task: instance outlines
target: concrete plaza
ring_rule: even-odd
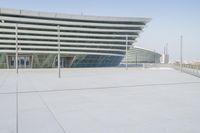
[[[200,78],[168,68],[151,68],[147,69],[139,68],[129,68],[127,71],[123,68],[86,68],[82,69],[62,69],[62,74],[59,80],[57,69],[28,69],[24,70],[20,69],[18,76],[14,70],[0,70],[0,133],[16,133],[16,91],[18,91],[18,129],[19,133],[103,133],[191,133],[200,133]]]

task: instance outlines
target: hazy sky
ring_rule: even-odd
[[[153,19],[144,30],[144,31],[138,39],[136,45],[150,49],[155,50],[158,52],[162,53],[164,45],[168,43],[170,58],[173,59],[178,59],[179,55],[180,35],[183,35],[183,55],[185,60],[193,60],[200,59],[200,0],[0,0],[0,8],[11,8],[24,9],[55,12],[59,12],[77,14],[93,15],[114,16],[142,17],[148,17]]]

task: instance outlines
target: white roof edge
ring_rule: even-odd
[[[118,17],[104,16],[100,16],[84,15],[78,15],[72,14],[60,13],[44,12],[37,11],[25,10],[14,9],[6,8],[0,8],[0,14],[10,14],[26,16],[35,16],[40,17],[53,18],[70,19],[85,20],[89,20],[104,21],[119,21],[126,22],[124,21],[130,22],[128,21],[139,22],[143,22],[147,23],[152,20],[151,19],[151,18],[134,17]]]
[[[148,51],[159,54],[159,55],[163,55],[159,53],[153,50],[152,50],[138,46],[134,46],[134,48],[142,49]]]

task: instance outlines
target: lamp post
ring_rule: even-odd
[[[60,66],[60,26],[58,24],[58,30],[57,28],[58,32],[58,65],[57,63],[58,67],[58,77],[60,78],[61,77]]]
[[[16,49],[16,55],[15,58],[16,56],[15,62],[16,68],[16,72],[18,75],[18,24],[16,24],[15,29],[15,35]]]
[[[16,64],[15,62],[16,68],[17,77],[16,90],[16,133],[18,133],[18,114],[19,116],[18,109],[19,109],[18,102],[18,24],[16,24],[15,27],[15,34],[16,48],[16,59],[15,60]]]
[[[154,65],[156,63],[155,54],[155,49],[154,52]]]
[[[182,60],[183,62],[182,57],[182,46],[183,40],[183,36],[181,34],[180,39],[180,69],[182,73]]]
[[[138,66],[137,63],[137,51],[136,54],[136,68]]]
[[[126,71],[128,68],[128,64],[127,66],[128,61],[128,57],[127,53],[128,49],[128,36],[126,34]]]

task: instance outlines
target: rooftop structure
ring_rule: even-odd
[[[137,64],[138,63],[160,63],[161,54],[156,52],[155,51],[143,48],[142,47],[134,46],[135,47],[131,47],[128,51],[127,56],[127,63],[131,63],[129,64],[133,63]],[[122,63],[126,63],[126,57],[124,57],[124,60],[123,58]]]

